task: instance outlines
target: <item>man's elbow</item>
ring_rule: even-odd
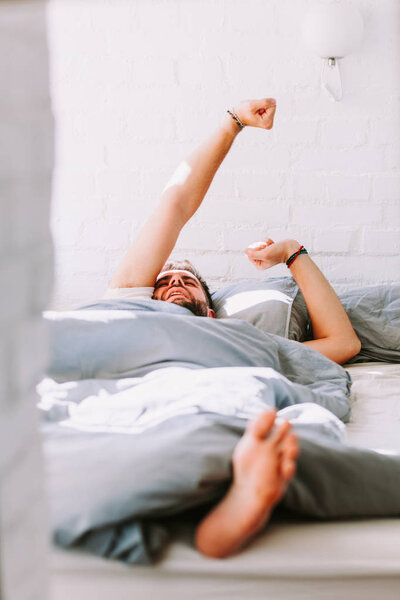
[[[347,339],[343,349],[344,351],[344,356],[342,361],[342,364],[348,361],[359,353],[361,349],[361,343],[357,335],[355,333]]]

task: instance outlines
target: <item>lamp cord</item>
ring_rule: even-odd
[[[321,85],[330,96],[336,101],[340,101],[343,95],[342,90],[342,86],[341,77],[338,58],[328,58],[324,60],[323,65],[321,73]],[[336,86],[335,83],[335,78],[336,80]]]

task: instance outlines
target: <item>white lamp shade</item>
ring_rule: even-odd
[[[307,14],[303,23],[303,35],[304,39],[314,52],[323,58],[335,57],[337,58],[344,57],[356,48],[362,40],[364,27],[362,18],[358,10],[353,6],[345,2],[337,2],[318,6],[313,9]]]

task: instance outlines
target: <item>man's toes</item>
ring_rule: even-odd
[[[256,437],[263,439],[269,434],[274,424],[276,416],[276,412],[271,410],[263,413],[255,420],[251,422],[248,427],[249,431]]]
[[[273,433],[270,437],[270,441],[276,445],[281,445],[284,441],[285,439],[288,435],[291,429],[291,424],[287,421],[283,421],[280,425],[276,427],[275,431]]]
[[[284,439],[281,444],[280,450],[282,454],[287,457],[292,459],[296,459],[299,453],[299,449],[297,440],[297,436],[293,433],[289,433]]]
[[[296,470],[296,461],[288,457],[284,457],[280,465],[280,470],[281,474],[285,481],[289,481],[294,475]]]
[[[283,478],[287,481],[292,478],[295,472],[296,468],[297,459],[299,451],[297,440],[297,436],[293,433],[289,433],[284,439],[279,447],[280,455],[280,471]]]

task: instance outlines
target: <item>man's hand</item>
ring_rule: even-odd
[[[268,238],[265,242],[257,242],[246,248],[244,252],[257,269],[264,270],[272,267],[278,264],[286,262],[287,259],[301,247],[298,242],[292,239],[288,239],[275,243],[272,239]]]
[[[234,107],[234,111],[240,120],[244,125],[263,128],[268,130],[272,128],[276,109],[276,100],[272,98],[265,98],[258,100],[245,100],[241,102]]]

